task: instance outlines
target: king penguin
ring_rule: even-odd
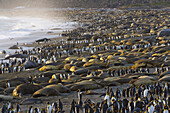
[[[52,107],[50,103],[48,101],[47,103],[47,113],[52,113]]]

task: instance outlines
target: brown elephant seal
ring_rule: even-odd
[[[68,57],[64,60],[67,61],[77,60],[79,57],[71,56],[69,57]]]
[[[13,96],[4,95],[0,95],[0,100],[7,101],[11,101],[13,98]]]
[[[70,71],[70,68],[75,65],[71,64],[66,64],[65,63],[64,68],[66,72]]]
[[[38,64],[36,62],[28,60],[29,61],[26,61],[21,65],[25,67],[25,69],[34,68],[38,67]]]
[[[68,78],[68,79],[73,80],[77,80],[81,79],[81,76],[79,75],[70,75]]]
[[[144,75],[143,73],[128,73],[130,74],[126,74],[122,76],[131,78],[133,75],[133,77],[136,76],[137,78],[141,76],[145,76]]]
[[[22,105],[35,104],[39,104],[43,102],[41,99],[34,98],[31,98],[23,100],[20,104]]]
[[[88,72],[88,69],[80,68],[82,69],[79,69],[74,72],[76,75],[80,75]]]
[[[54,79],[52,77],[49,81],[49,83],[53,84],[57,84],[61,82],[62,81],[58,79]]]
[[[122,84],[129,83],[132,79],[133,78],[121,77],[107,77],[109,78],[105,78],[104,81],[107,82],[113,82]]]
[[[94,70],[103,69],[103,67],[97,66],[91,66],[84,69],[90,70]]]
[[[34,93],[32,96],[33,97],[38,97],[51,96],[59,96],[60,94],[58,91],[52,88],[45,88],[47,87],[40,89],[35,92]]]
[[[76,65],[74,66],[81,67],[83,66],[85,62],[80,61],[73,63]]]
[[[13,96],[20,96],[21,93],[21,95],[28,94],[32,94],[36,91],[42,88],[42,87],[38,85],[31,84],[25,83],[27,84],[22,84],[16,87],[13,91]]]
[[[70,89],[64,86],[60,83],[59,84],[55,84],[46,86],[46,88],[52,88],[56,90],[61,93],[70,93],[72,91]]]
[[[157,34],[158,37],[170,36],[170,29],[164,29],[159,32]]]
[[[71,72],[76,72],[74,71],[78,69],[78,67],[74,66],[72,66],[70,69]]]
[[[48,71],[40,73],[39,76],[40,76],[44,75],[42,76],[47,77],[51,78],[53,74],[60,73],[65,73],[65,70],[51,70],[53,71]]]
[[[38,70],[40,71],[48,71],[55,70],[59,70],[59,67],[58,66],[50,65],[45,65]]]
[[[98,76],[98,77],[105,78],[111,76],[106,72],[102,72],[104,73],[100,73]]]
[[[26,83],[29,81],[25,78],[19,77],[21,78],[16,78],[8,79],[0,81],[0,87],[6,88],[6,82],[8,81],[9,82],[11,87],[15,87],[21,84]]]
[[[14,89],[16,88],[14,87],[10,87],[8,88],[7,88],[3,91],[5,95],[6,94],[12,94]]]
[[[122,85],[120,83],[116,82],[109,81],[105,81],[102,79],[98,80],[95,80],[97,83],[104,87],[105,86],[117,86]]]
[[[98,84],[94,81],[85,80],[83,81],[75,83],[72,87],[71,85],[71,89],[70,87],[71,91],[77,91],[79,89],[83,91],[88,90],[97,89],[102,88],[102,86]]]
[[[101,94],[96,91],[91,90],[87,90],[87,92],[86,90],[84,94],[87,95],[97,95]]]
[[[166,71],[160,74],[159,77],[160,78],[161,78],[169,74],[170,74],[170,70],[169,70],[167,71]]]
[[[159,79],[159,81],[163,81],[170,82],[170,74],[168,74]]]
[[[48,83],[49,80],[51,80],[47,77],[42,77],[38,78],[34,78],[33,81],[34,82],[39,84],[42,83]]]
[[[148,76],[142,76],[137,79],[132,79],[132,81],[128,82],[136,85],[147,84],[153,84],[157,82],[157,81],[154,77]]]
[[[14,46],[9,47],[9,49],[19,49],[21,48],[17,45],[12,45]]]
[[[160,49],[155,52],[157,53],[163,53],[169,51],[169,46],[161,48]]]

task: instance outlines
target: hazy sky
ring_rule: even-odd
[[[53,4],[54,0],[0,0],[0,8],[13,8],[22,6],[27,7],[53,7],[57,5],[57,3],[54,4],[54,2]]]

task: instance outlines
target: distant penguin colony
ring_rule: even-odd
[[[170,42],[169,35],[170,37],[169,15],[169,11],[165,9],[159,10],[125,9],[127,10],[97,9],[75,9],[71,10],[64,10],[63,13],[66,13],[71,20],[76,20],[81,25],[71,31],[69,30],[63,31],[62,35],[64,39],[60,40],[43,38],[35,42],[36,47],[28,50],[23,50],[23,49],[16,51],[14,55],[8,55],[1,61],[0,68],[0,73],[1,77],[0,84],[0,105],[2,113],[85,113],[169,113],[170,102],[170,98],[169,94],[170,90],[169,86],[170,76],[170,55],[169,51]],[[54,96],[55,98],[49,99],[50,96]],[[11,78],[7,78],[9,74]],[[1,53],[6,54],[6,52]]]

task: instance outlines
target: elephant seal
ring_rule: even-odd
[[[26,68],[24,69],[34,68],[38,66],[38,64],[36,62],[28,60],[29,61],[25,61],[22,65]]]
[[[8,81],[9,82],[11,87],[15,87],[21,84],[26,83],[29,81],[25,78],[19,77],[21,78],[16,78],[8,79],[0,81],[0,87],[6,88],[6,82]]]
[[[9,49],[17,49],[21,48],[17,45],[12,45],[14,46],[9,47]]]
[[[157,82],[157,81],[154,77],[148,76],[142,76],[137,79],[131,79],[133,80],[128,83],[132,83],[136,85],[147,84],[153,84]]]
[[[72,66],[75,66],[72,64],[65,64],[64,67],[65,71],[68,72]]]
[[[11,101],[13,98],[13,96],[1,95],[0,96],[0,100],[9,101]]]
[[[58,79],[53,79],[52,77],[49,81],[49,83],[53,84],[57,84],[62,81]]]
[[[42,77],[38,78],[34,78],[33,81],[34,82],[39,84],[42,83],[48,83],[49,80],[51,80],[47,77]]]
[[[163,81],[170,82],[170,74],[168,74],[159,79],[159,81]]]
[[[84,91],[87,90],[97,89],[102,88],[102,86],[98,84],[94,81],[85,80],[83,81],[75,83],[72,87],[71,85],[71,89],[70,87],[71,91],[77,91],[79,89],[83,91],[84,89]]]
[[[76,75],[80,75],[88,72],[88,69],[80,68],[82,69],[79,69],[74,72]]]
[[[20,96],[20,94],[24,95],[25,94],[32,94],[36,91],[42,88],[41,86],[27,83],[26,84],[22,84],[16,87],[13,91],[13,96]]]
[[[100,73],[98,76],[98,77],[105,78],[111,76],[106,72],[102,72],[104,73]]]
[[[160,74],[159,77],[160,78],[161,78],[169,74],[170,74],[170,70],[169,70],[167,71],[166,71]]]
[[[35,104],[39,104],[43,102],[41,99],[31,98],[23,100],[20,104],[22,105]]]
[[[40,89],[35,92],[34,93],[32,96],[33,97],[38,97],[51,96],[59,96],[60,94],[58,91],[52,88],[45,88],[47,87]]]
[[[5,95],[6,94],[12,94],[14,89],[16,88],[14,87],[10,87],[8,88],[7,88],[3,91]]]
[[[64,86],[60,83],[61,84],[55,84],[46,86],[46,88],[52,88],[56,90],[61,93],[70,93],[72,91],[70,89]]]
[[[40,76],[44,75],[42,76],[47,77],[51,78],[53,74],[60,73],[65,73],[65,70],[51,70],[53,71],[48,71],[40,73],[39,76]]]
[[[98,95],[101,94],[96,91],[91,90],[87,90],[86,92],[85,90],[85,95]]]
[[[158,37],[169,36],[170,36],[170,29],[164,29],[159,32],[157,34]]]
[[[120,84],[129,83],[132,79],[133,78],[121,77],[107,77],[109,78],[105,78],[104,81],[107,82],[120,83]]]
[[[55,70],[59,70],[59,67],[57,66],[50,65],[46,65],[42,67],[38,70],[41,71],[46,71]]]

